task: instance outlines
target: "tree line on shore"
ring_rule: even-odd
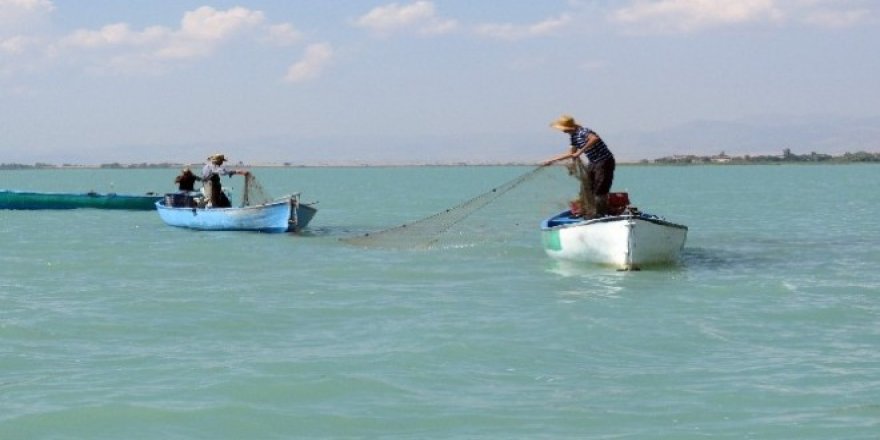
[[[880,153],[875,153],[860,151],[853,153],[849,152],[836,156],[813,152],[801,155],[792,153],[790,148],[786,148],[781,155],[756,155],[728,156],[723,150],[720,154],[711,156],[687,155],[679,155],[669,156],[652,160],[642,160],[641,163],[669,164],[751,164],[774,163],[851,163],[880,162]]]
[[[849,152],[835,156],[827,154],[812,152],[808,154],[793,154],[790,149],[786,148],[781,155],[756,155],[728,156],[723,150],[720,154],[711,156],[691,155],[674,155],[651,160],[644,159],[637,162],[641,164],[675,165],[688,164],[763,164],[786,163],[859,163],[880,162],[880,153],[875,153],[860,151],[853,153]],[[125,164],[116,162],[103,164],[96,166],[87,166],[67,163],[60,165],[38,162],[34,164],[6,163],[0,163],[0,170],[50,169],[67,168],[133,169],[157,169],[178,168],[191,165],[170,162]],[[288,167],[301,167],[304,165],[296,165],[286,162],[279,166]],[[458,166],[470,165],[468,163],[463,162],[454,164]],[[245,165],[239,161],[238,166]]]

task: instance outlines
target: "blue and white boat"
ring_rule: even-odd
[[[222,208],[204,208],[191,198],[181,194],[168,194],[164,199],[159,201],[155,205],[161,219],[168,225],[196,230],[213,231],[252,231],[276,233],[281,232],[294,232],[306,227],[318,211],[311,203],[301,203],[299,194],[294,194],[276,199],[266,203],[251,206]]]
[[[615,267],[620,270],[638,270],[644,267],[673,264],[678,261],[686,240],[688,227],[670,222],[658,216],[640,212],[636,209],[631,208],[617,214],[593,219],[586,219],[572,215],[571,210],[564,211],[543,221],[541,225],[543,247],[548,255],[556,259]]]

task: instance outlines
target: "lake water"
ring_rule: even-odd
[[[619,166],[614,189],[628,191],[635,206],[691,228],[680,265],[635,273],[557,263],[542,253],[538,224],[575,196],[577,185],[560,167],[526,182],[449,231],[450,238],[429,251],[354,247],[339,239],[409,222],[455,205],[529,171],[528,167],[253,168],[266,190],[275,195],[301,190],[305,201],[318,201],[319,211],[309,230],[300,235],[189,231],[165,226],[154,212],[84,210],[62,211],[0,211],[0,439],[13,439],[540,438],[553,439],[877,439],[880,432],[880,167],[868,165],[818,166]],[[0,170],[0,188],[57,191],[171,192],[176,170]],[[238,176],[227,185],[234,191],[242,184]]]

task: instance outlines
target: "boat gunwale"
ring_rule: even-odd
[[[168,210],[196,210],[218,212],[233,210],[263,209],[277,205],[294,202],[296,206],[310,208],[316,211],[318,210],[312,206],[317,203],[307,203],[299,201],[300,193],[293,193],[282,196],[261,204],[247,206],[235,207],[236,206],[218,208],[171,206],[166,206],[164,197],[155,202],[156,207]]]
[[[559,230],[574,227],[603,223],[607,223],[628,220],[642,220],[659,225],[682,229],[688,231],[688,226],[670,222],[651,214],[629,214],[612,216],[608,216],[592,219],[583,219],[579,221],[551,226],[548,224],[553,220],[564,216],[571,211],[567,210],[544,220],[541,225],[542,231],[548,231]]]
[[[115,192],[101,193],[95,191],[79,192],[68,192],[24,190],[0,189],[0,210],[24,210],[28,211],[51,210],[93,209],[114,210],[128,210],[141,211],[156,210],[155,202],[161,200],[162,195],[154,192],[140,193],[119,193]]]
[[[156,207],[167,210],[185,210],[189,211],[191,210],[217,212],[263,209],[280,205],[290,203],[291,199],[289,198],[281,198],[265,203],[256,205],[240,207],[227,207],[217,208],[195,207],[187,207],[181,206],[177,207],[171,206],[170,207],[165,205],[165,199],[156,201]],[[301,202],[300,205],[304,205]]]
[[[157,199],[163,197],[160,193],[149,192],[145,193],[124,193],[110,192],[104,193],[92,191],[82,192],[64,192],[48,191],[26,190],[20,190],[0,189],[0,194],[9,193],[20,195],[34,195],[39,196],[43,195],[48,196],[76,196],[99,197],[112,197],[135,198],[153,198]]]

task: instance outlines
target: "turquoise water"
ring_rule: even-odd
[[[629,272],[558,264],[542,252],[537,226],[542,218],[562,209],[577,187],[560,169],[527,182],[459,225],[437,249],[422,251],[362,248],[340,243],[341,238],[401,224],[443,210],[530,170],[525,167],[307,168],[253,170],[271,194],[300,191],[321,208],[309,231],[301,235],[185,231],[165,226],[154,212],[76,211],[0,212],[0,439],[378,438],[873,439],[880,437],[880,195],[880,170],[875,166],[619,167],[615,185],[643,210],[691,227],[681,265],[660,270]],[[53,170],[45,171],[0,171],[0,188],[63,191],[170,191],[176,170]]]

